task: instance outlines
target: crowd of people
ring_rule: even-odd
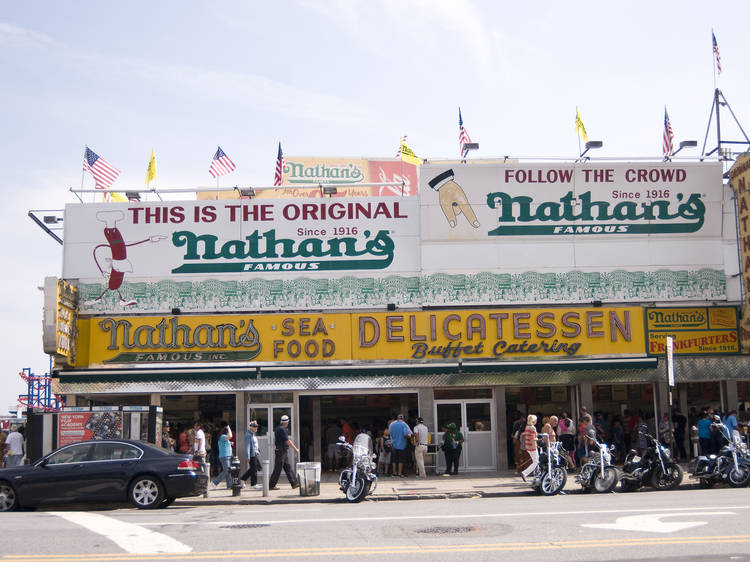
[[[526,478],[536,466],[538,436],[545,433],[550,442],[560,441],[570,471],[574,471],[588,454],[588,442],[585,435],[595,436],[596,440],[613,446],[614,462],[622,462],[628,451],[633,449],[642,454],[648,445],[648,435],[657,436],[660,443],[669,448],[674,459],[685,461],[692,456],[689,452],[689,428],[697,427],[699,454],[708,455],[717,453],[727,437],[722,435],[713,422],[717,414],[727,427],[729,435],[741,432],[735,409],[723,416],[707,406],[698,413],[692,408],[686,416],[678,409],[673,409],[671,413],[663,413],[656,424],[652,414],[646,414],[641,410],[624,410],[622,415],[609,416],[606,412],[595,411],[592,416],[584,406],[575,422],[565,410],[558,415],[528,414],[517,412],[511,430],[510,464],[515,467],[516,474]]]
[[[390,419],[378,426],[360,426],[343,418],[327,421],[324,437],[325,467],[329,470],[340,470],[349,460],[336,448],[340,435],[351,445],[358,433],[367,433],[373,440],[378,475],[400,478],[412,473],[421,478],[426,478],[425,462],[430,445],[436,445],[445,457],[445,476],[458,474],[464,437],[455,423],[451,422],[442,427],[443,437],[441,444],[432,444],[429,430],[422,417],[406,420],[404,414],[392,414]]]

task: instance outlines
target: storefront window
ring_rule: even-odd
[[[434,399],[469,399],[492,398],[492,389],[486,388],[449,388],[445,389],[434,389]]]
[[[462,422],[461,407],[460,403],[452,403],[448,404],[437,404],[437,431],[445,431],[449,423],[453,423],[460,427]]]

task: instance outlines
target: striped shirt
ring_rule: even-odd
[[[521,436],[521,441],[522,449],[528,451],[537,451],[537,433],[536,428],[532,425],[527,425],[524,431]]]

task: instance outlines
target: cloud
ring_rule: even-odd
[[[7,48],[55,48],[59,46],[59,43],[49,36],[45,34],[19,27],[9,23],[0,22],[0,46]]]

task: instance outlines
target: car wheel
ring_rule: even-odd
[[[0,512],[11,511],[18,507],[17,497],[13,488],[8,482],[0,482]]]
[[[151,509],[160,506],[164,500],[164,490],[160,481],[156,478],[152,476],[139,476],[133,482],[130,487],[129,498],[132,504],[136,507],[142,509]]]

